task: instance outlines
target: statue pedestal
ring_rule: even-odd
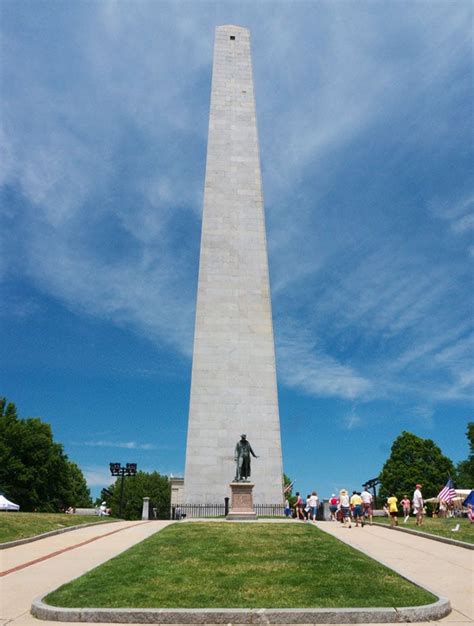
[[[237,520],[241,521],[246,520],[256,520],[257,516],[253,507],[253,500],[252,491],[255,483],[245,482],[230,482],[231,494],[231,507],[226,519],[229,520]]]

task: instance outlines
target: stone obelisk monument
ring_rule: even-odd
[[[249,31],[238,26],[221,26],[216,29],[214,55],[201,245],[184,486],[184,504],[218,504],[230,495],[229,484],[235,475],[234,448],[241,435],[246,434],[258,458],[252,460],[250,481],[255,484],[253,497],[256,504],[282,504],[282,461],[273,333],[264,214]]]

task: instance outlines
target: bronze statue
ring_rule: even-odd
[[[235,448],[234,459],[236,463],[236,470],[235,481],[247,481],[251,474],[251,463],[250,454],[255,458],[259,458],[255,454],[250,444],[246,438],[246,434],[241,434],[241,440],[237,443]]]

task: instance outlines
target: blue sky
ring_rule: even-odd
[[[466,423],[473,418],[474,352],[472,270],[474,255],[472,4],[468,2],[71,2],[17,2],[2,2],[2,123],[0,147],[1,327],[1,393],[16,403],[21,416],[38,415],[52,424],[55,436],[82,468],[95,494],[109,483],[108,462],[137,462],[141,469],[182,475],[184,464],[214,28],[231,23],[251,28],[255,85],[267,224],[280,404],[284,468],[304,493],[314,488],[325,497],[338,487],[355,488],[380,472],[394,438],[404,429],[435,440],[454,463],[467,457]]]

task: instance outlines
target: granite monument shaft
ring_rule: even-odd
[[[252,480],[255,484],[254,501],[258,504],[282,504],[282,462],[274,346],[264,214],[249,31],[238,26],[221,26],[216,29],[214,52],[200,259],[184,486],[184,503],[189,504],[220,504],[229,493],[229,484],[234,474],[234,440],[244,431],[260,457],[252,468]]]

